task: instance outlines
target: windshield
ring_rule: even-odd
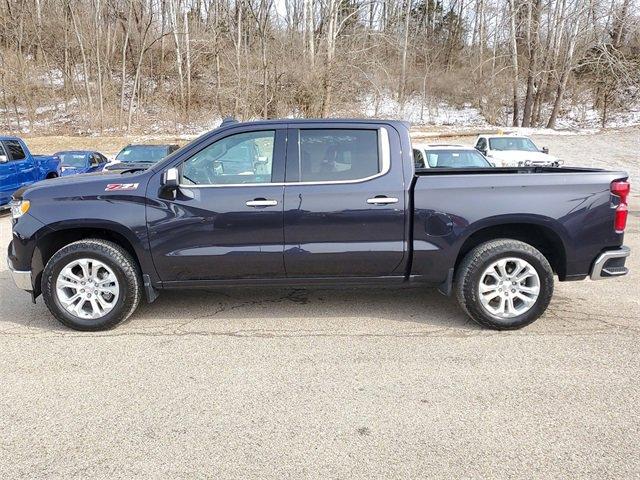
[[[489,140],[491,150],[502,151],[514,150],[521,151],[537,152],[539,150],[530,139],[525,137],[502,137],[500,138],[493,138]]]
[[[148,163],[155,163],[164,158],[168,153],[168,148],[165,146],[141,145],[127,146],[116,155],[116,160],[123,162]]]
[[[61,160],[61,164],[64,166],[79,168],[86,166],[86,155],[83,153],[63,153],[65,152],[56,154]]]
[[[489,167],[491,166],[485,158],[474,150],[426,150],[428,165],[432,168],[462,168],[485,167]]]

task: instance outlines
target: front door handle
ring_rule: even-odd
[[[392,197],[381,196],[377,196],[372,198],[367,199],[367,204],[382,205],[398,203],[398,198]]]
[[[256,198],[256,199],[249,201],[246,202],[246,205],[250,207],[263,207],[274,206],[278,205],[278,201],[274,200],[260,198]]]

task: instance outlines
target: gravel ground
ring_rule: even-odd
[[[556,135],[534,135],[533,139],[540,146],[548,146],[551,153],[557,156],[571,166],[588,166],[611,169],[621,169],[626,171],[630,174],[631,178],[640,180],[640,162],[638,158],[640,151],[640,126],[618,130],[609,130],[597,134],[564,136]],[[635,189],[636,195],[640,190],[640,184]],[[638,209],[638,203],[634,206]]]
[[[112,331],[92,334],[65,330],[51,318],[40,299],[35,306],[12,284],[3,261],[0,270],[0,478],[202,478],[460,478],[640,478],[640,298],[638,294],[640,256],[630,257],[631,275],[619,280],[559,284],[547,314],[529,328],[513,332],[486,332],[467,320],[453,301],[433,291],[369,290],[242,290],[164,293],[154,304],[143,306],[129,322]],[[638,130],[579,137],[535,138],[571,163],[608,157],[613,165],[637,170]],[[638,195],[634,195],[626,242],[636,253],[640,248]],[[0,248],[5,249],[10,237],[9,218],[0,217]]]

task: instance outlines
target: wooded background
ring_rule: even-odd
[[[6,131],[49,129],[86,131],[135,130],[164,122],[177,128],[191,124],[202,125],[228,115],[243,119],[297,116],[318,117],[362,114],[365,108],[375,116],[383,102],[394,101],[400,117],[407,102],[424,106],[445,103],[454,107],[475,106],[490,124],[553,127],[566,112],[577,105],[596,110],[604,126],[610,114],[637,104],[640,96],[640,14],[637,0],[156,0],[5,0],[0,6],[0,123]]]

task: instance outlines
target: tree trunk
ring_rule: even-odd
[[[567,50],[565,65],[563,70],[562,75],[557,87],[556,96],[551,114],[546,128],[554,129],[560,109],[570,72],[574,69],[574,55],[576,43],[579,32],[581,20],[579,6],[575,9],[577,10],[577,15],[574,21],[573,29],[570,34],[569,43]]]
[[[129,8],[126,29],[125,27],[124,38],[122,48],[121,77],[121,84],[120,103],[118,107],[118,123],[120,127],[122,124],[122,113],[125,102],[126,73],[126,66],[127,50],[129,42],[129,37],[131,29],[131,22],[133,15],[133,0],[129,0]]]
[[[511,62],[513,71],[512,82],[513,110],[513,115],[512,120],[513,126],[517,127],[519,123],[519,113],[518,90],[519,83],[518,78],[518,54],[517,47],[516,24],[516,19],[517,13],[515,0],[509,0],[510,8],[510,30]]]
[[[240,86],[241,78],[241,57],[242,35],[242,20],[243,0],[236,2],[237,15],[236,20],[237,25],[235,46],[236,60],[236,67],[237,85]],[[237,117],[240,97],[240,92],[238,89],[234,99],[233,117]]]
[[[96,0],[94,19],[94,28],[96,33],[95,44],[96,51],[95,51],[97,75],[99,110],[99,124],[100,132],[102,133],[104,126],[104,107],[103,88],[102,75],[101,52],[101,48],[100,39],[102,35],[102,25],[100,21],[101,5],[100,0]]]
[[[615,49],[620,48],[625,32],[625,26],[627,18],[630,0],[624,0],[622,6],[620,15],[618,18],[617,22],[614,22],[613,37],[613,45]]]
[[[305,16],[306,21],[304,27],[306,34],[306,49],[308,53],[308,57],[310,64],[311,68],[315,68],[315,50],[314,7],[314,0],[304,0],[304,4]]]
[[[189,22],[188,15],[185,7],[183,20],[184,28],[185,53],[186,59],[186,111],[187,121],[190,117],[191,97],[191,60],[190,45]]]
[[[401,61],[401,76],[399,84],[398,101],[400,105],[401,111],[404,111],[405,95],[407,79],[407,58],[408,44],[410,20],[410,16],[411,0],[405,0],[404,19],[404,27],[402,48]]]
[[[70,4],[69,9],[74,30],[79,46],[81,54],[83,67],[83,71],[85,90],[86,95],[88,103],[89,111],[93,111],[93,104],[90,87],[89,76],[89,69],[88,62],[85,50],[82,36],[79,30],[75,15]]]
[[[541,0],[534,0],[535,2],[531,7],[530,20],[528,26],[528,43],[529,61],[527,77],[527,85],[522,124],[523,127],[529,127],[531,123],[531,118],[535,88],[535,81],[537,74],[537,68],[539,41],[539,25],[541,6]]]
[[[328,15],[329,17],[327,31],[327,49],[325,69],[323,81],[323,89],[324,93],[323,97],[321,113],[322,117],[327,117],[329,114],[332,98],[332,87],[331,78],[333,63],[335,52],[335,46],[337,35],[337,23],[338,9],[337,0],[328,0]]]

